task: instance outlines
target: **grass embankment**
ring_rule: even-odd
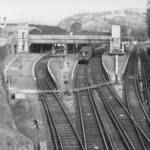
[[[8,64],[9,59],[13,57],[13,56],[8,55],[10,54],[10,50],[8,45],[4,45],[6,46],[0,47],[0,150],[7,150],[5,149],[13,150],[20,149],[29,150],[33,150],[33,147],[32,142],[23,135],[18,132],[18,130],[16,130],[16,126],[13,117],[12,112],[9,106],[8,101],[8,97],[6,83],[5,85],[3,74],[4,76],[4,69],[6,64]]]

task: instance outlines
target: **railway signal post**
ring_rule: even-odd
[[[112,28],[112,35],[110,41],[110,54],[118,54],[123,53],[123,52],[120,46],[121,46],[121,40],[120,36],[121,36],[120,30],[121,30],[119,25],[113,25]]]
[[[121,36],[120,30],[121,30],[119,25],[113,25],[112,28],[112,36],[110,42],[110,54],[114,54],[115,55],[114,62],[114,72],[115,78],[115,82],[117,85],[119,81],[118,76],[118,70],[119,68],[118,69],[119,64],[117,63],[119,63],[118,56],[119,54],[123,54],[124,53],[124,49],[121,48],[121,40],[120,36]]]
[[[118,83],[118,54],[116,54],[115,57],[115,81],[117,85]]]

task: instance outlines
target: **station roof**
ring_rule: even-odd
[[[68,34],[68,32],[64,29],[61,28],[57,26],[53,26],[43,25],[37,25],[31,24],[28,26],[35,27],[32,31],[29,32],[29,34],[38,35],[60,35],[63,34],[61,35]]]
[[[41,25],[30,24],[30,25],[28,26],[33,27],[35,28],[29,32],[29,34],[36,35],[70,35],[68,34],[75,35],[110,35],[110,32],[104,32],[100,31],[102,32],[90,31],[82,30],[78,32],[68,32],[67,30],[63,29],[62,28],[57,26]]]

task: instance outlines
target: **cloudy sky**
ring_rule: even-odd
[[[68,16],[70,16],[74,14],[86,12],[99,12],[107,10],[112,10],[128,8],[140,8],[145,9],[146,7],[147,0],[1,0],[0,5],[0,17],[4,17],[5,16],[10,20],[30,20],[38,22],[52,24],[56,24],[62,19]]]

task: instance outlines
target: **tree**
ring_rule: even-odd
[[[76,33],[81,31],[81,23],[79,22],[75,22],[71,25],[70,30],[70,31]]]
[[[121,36],[128,36],[128,29],[127,25],[121,25]]]
[[[150,38],[150,0],[148,0],[147,7],[146,17],[147,29],[148,35]]]

